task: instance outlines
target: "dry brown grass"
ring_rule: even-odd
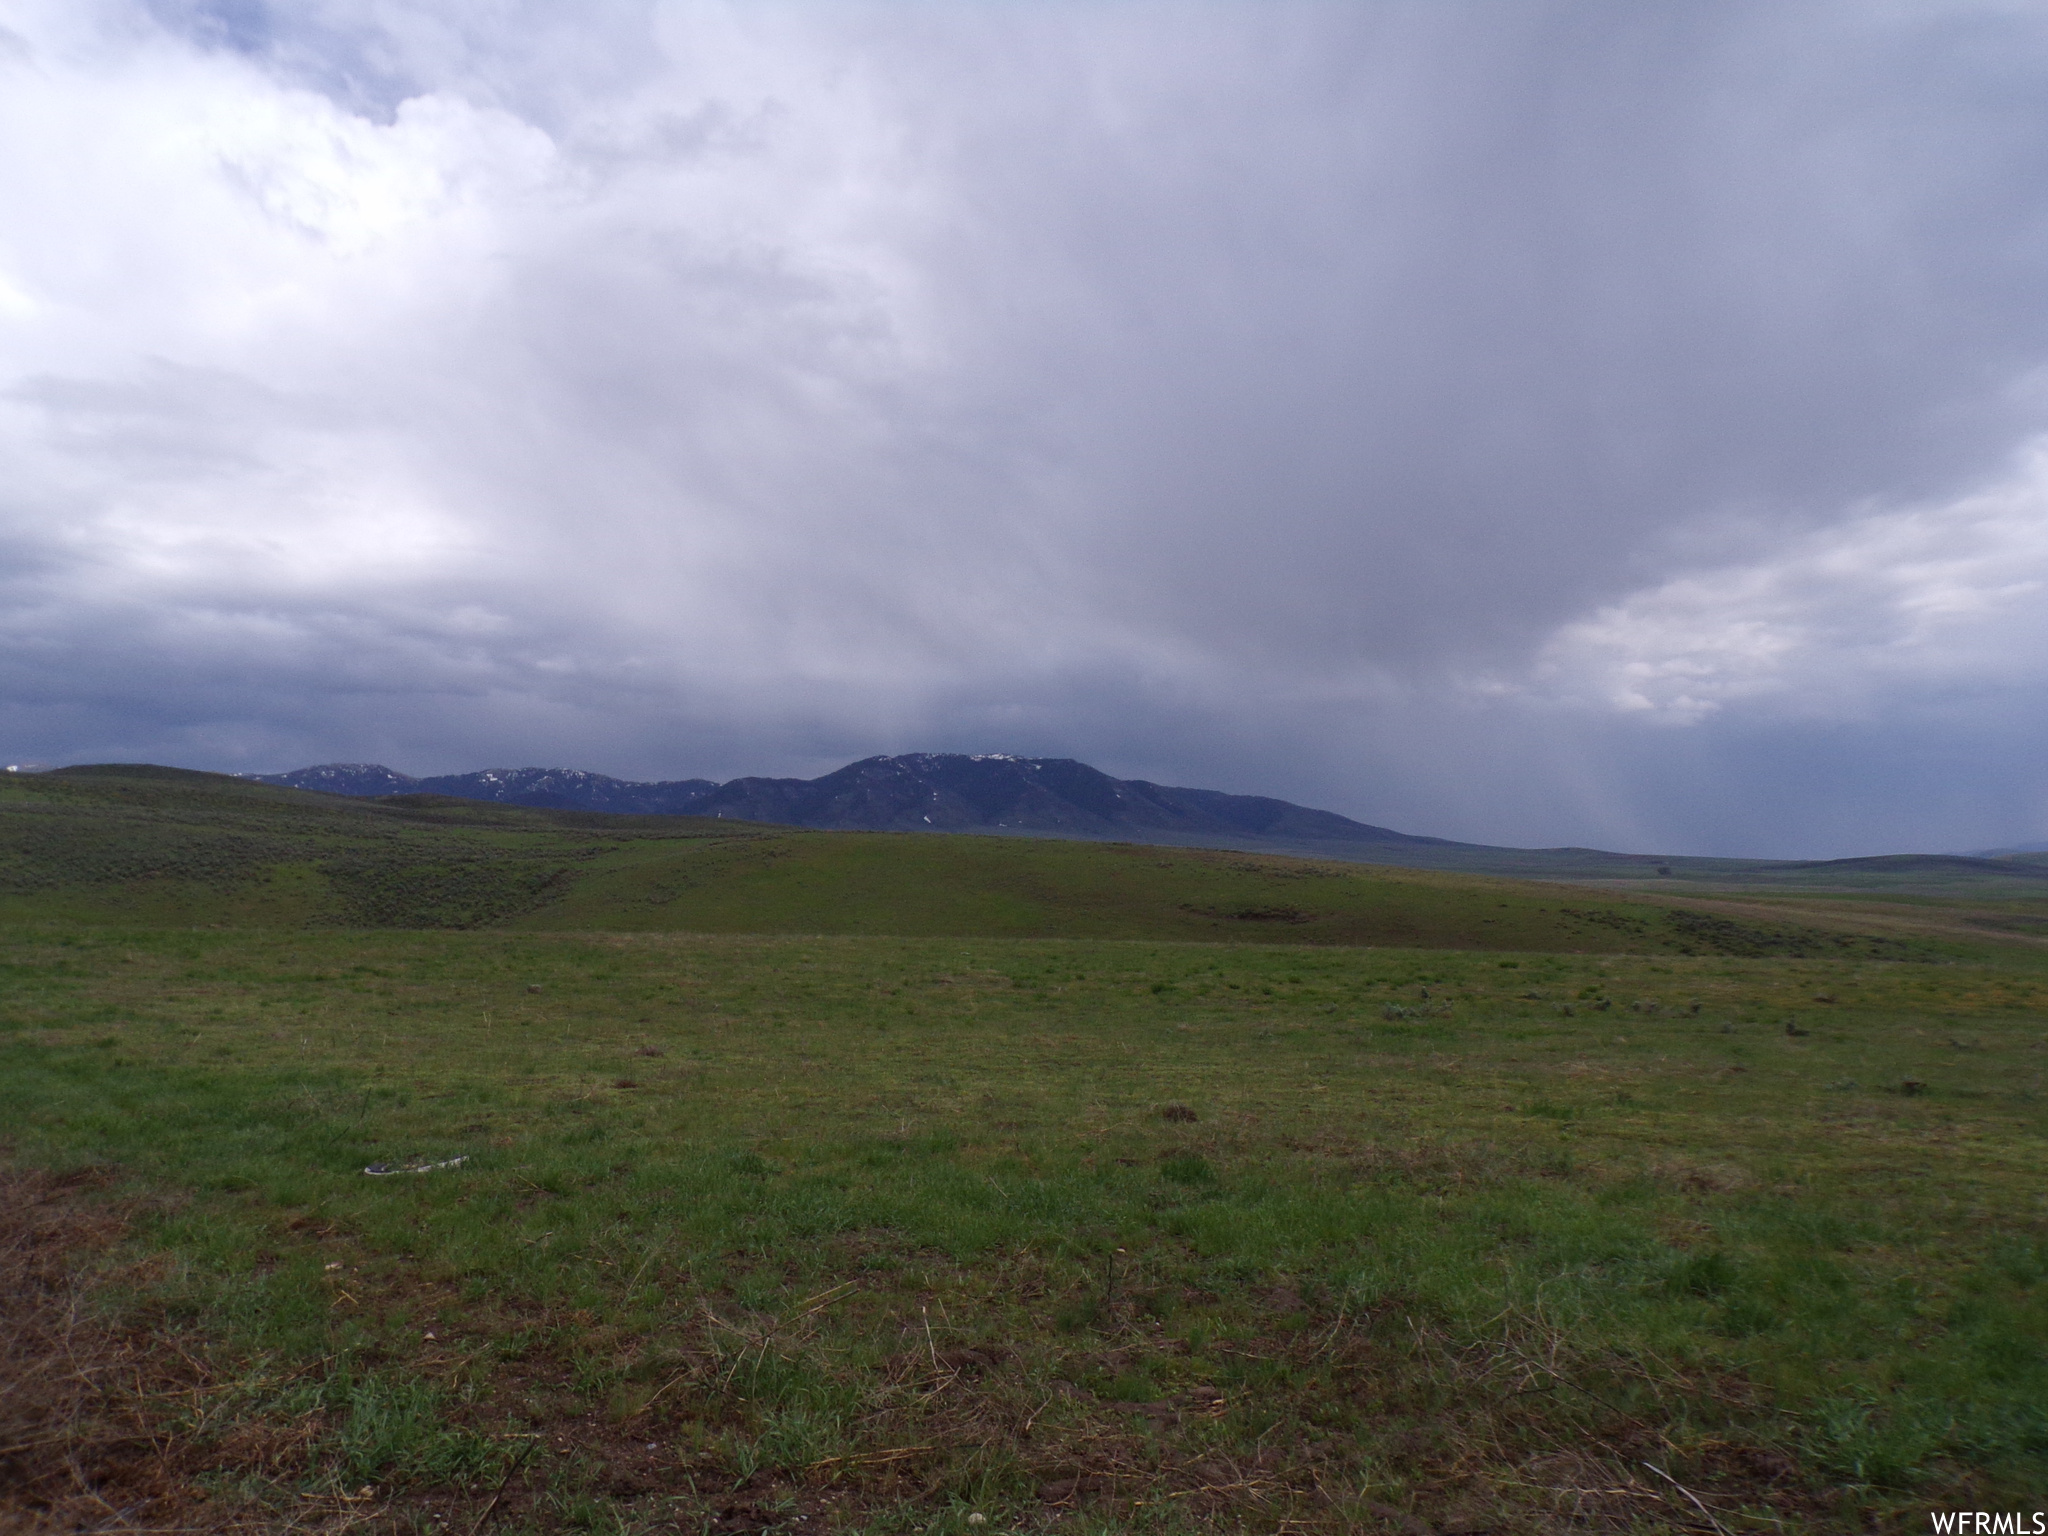
[[[120,1232],[120,1220],[105,1207],[81,1198],[104,1181],[91,1171],[63,1176],[25,1171],[0,1173],[0,1526],[10,1530],[162,1529],[169,1482],[164,1447],[153,1434],[143,1406],[152,1389],[174,1388],[165,1364],[95,1317],[91,1302],[94,1279],[88,1259],[106,1250]]]
[[[226,1532],[250,1528],[235,1512],[219,1507],[194,1485],[193,1453],[168,1428],[178,1407],[208,1393],[212,1372],[168,1340],[109,1317],[97,1301],[109,1286],[131,1278],[107,1263],[125,1225],[123,1214],[101,1195],[109,1176],[91,1169],[64,1174],[0,1168],[0,1533],[123,1533]]]

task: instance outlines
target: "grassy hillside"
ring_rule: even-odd
[[[1772,908],[1378,866],[1150,845],[917,834],[822,833],[698,819],[539,811],[417,796],[370,803],[170,769],[107,766],[0,780],[0,921],[72,921],[275,927],[511,928],[916,935],[1044,936],[1549,951],[1950,958],[2028,933],[2025,903],[1959,912],[1923,901],[1910,914],[1826,904]]]

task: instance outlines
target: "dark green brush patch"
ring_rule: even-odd
[[[1804,959],[1830,955],[1859,956],[1875,959],[1904,960],[1929,958],[1925,945],[1881,936],[1819,932],[1809,928],[1764,927],[1693,911],[1675,910],[1662,914],[1666,927],[1681,936],[1680,952],[1758,957],[1779,956]]]

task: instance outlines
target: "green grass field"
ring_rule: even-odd
[[[2047,967],[2013,904],[1659,898],[1178,850],[619,823],[463,806],[370,807],[210,782],[87,777],[0,804],[8,932],[0,978],[0,1126],[16,1184],[87,1231],[46,1293],[126,1360],[62,1401],[71,1441],[112,1446],[92,1490],[26,1445],[47,1422],[0,1393],[0,1508],[65,1529],[521,1532],[1539,1531],[1922,1531],[1930,1508],[2036,1508],[2048,1459]]]

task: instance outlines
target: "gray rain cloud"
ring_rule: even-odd
[[[645,778],[817,772],[872,751],[962,750],[1079,756],[1115,773],[1293,798],[1414,831],[1500,842],[1815,855],[1990,845],[2048,835],[2048,17],[2013,4],[1257,3],[521,3],[517,0],[12,0],[0,6],[0,749],[11,759],[147,759],[242,771],[375,759],[416,774],[535,762]]]

